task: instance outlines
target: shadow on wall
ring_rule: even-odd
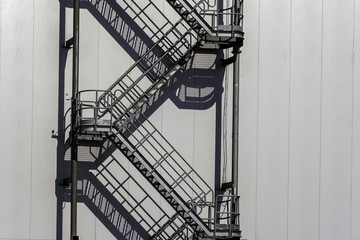
[[[147,239],[169,219],[174,211],[170,208],[165,211],[158,203],[160,196],[147,188],[142,187],[143,183],[141,174],[136,175],[132,167],[128,170],[127,162],[120,152],[109,141],[105,141],[101,147],[79,147],[79,163],[78,200],[86,205],[111,233],[118,239]],[[188,109],[201,110],[216,106],[215,172],[215,189],[220,190],[221,142],[221,101],[222,87],[225,69],[221,62],[223,55],[222,50],[201,50],[168,81],[144,106],[144,114],[149,118],[163,103],[169,99],[180,109]],[[152,28],[141,26],[141,22],[145,22],[148,17],[144,11],[137,5],[139,1],[121,1],[122,7],[116,0],[82,0],[81,7],[88,10],[107,31],[113,38],[129,55],[135,61],[171,26],[167,24],[168,19],[161,12],[150,0],[148,3],[153,5],[166,20],[163,25]],[[70,145],[66,136],[67,128],[65,106],[64,102],[65,88],[65,68],[69,49],[63,48],[65,42],[65,9],[72,6],[72,2],[67,0],[60,1],[59,52],[59,76],[58,131],[56,195],[57,199],[57,240],[64,239],[63,232],[63,209],[64,203],[70,201],[70,190],[63,180],[70,176],[70,159],[67,155]],[[140,10],[135,19],[127,15],[129,11],[135,13]],[[159,55],[162,50],[154,48],[154,55]],[[168,65],[170,61],[165,60],[163,64]],[[147,208],[142,207],[145,203]],[[120,180],[117,176],[122,176]]]

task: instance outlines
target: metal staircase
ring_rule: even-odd
[[[100,142],[107,137],[157,191],[176,212],[162,226],[157,228],[151,239],[197,239],[202,237],[215,238],[240,238],[241,233],[239,225],[238,196],[229,195],[221,196],[214,196],[213,190],[175,149],[146,117],[144,113],[146,104],[171,77],[191,58],[194,51],[209,43],[229,47],[242,44],[243,35],[242,28],[242,0],[235,0],[233,5],[225,9],[219,9],[215,0],[212,4],[207,0],[200,1],[172,0],[166,0],[181,17],[179,21],[175,22],[164,35],[160,38],[118,79],[106,90],[89,90],[77,92],[77,114],[76,125],[78,144],[82,144],[96,141]]]

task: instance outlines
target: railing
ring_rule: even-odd
[[[116,127],[121,131],[134,146],[136,150],[140,152],[153,167],[154,170],[158,171],[171,187],[173,189],[186,201],[190,201],[193,207],[204,207],[207,202],[212,201],[213,195],[212,189],[168,141],[164,137],[146,117],[145,117],[138,108],[137,111],[130,114],[125,112],[117,123]],[[123,106],[122,112],[126,110],[126,106]]]
[[[207,11],[216,7],[217,5],[217,0],[200,0],[202,1],[194,0],[190,0],[189,3],[193,8],[194,9],[200,14],[201,14]]]
[[[214,31],[218,33],[218,35],[220,31],[226,31],[237,32],[242,31],[243,14],[242,11],[242,5],[241,3],[241,7],[236,9],[235,6],[230,7],[219,10],[209,10],[203,13],[204,19],[206,19],[209,24],[213,27]]]
[[[160,240],[174,239],[187,240],[191,238],[194,234],[194,231],[182,217],[177,213],[174,215],[166,222],[164,224],[151,238],[152,239],[162,239]]]
[[[212,230],[213,236],[217,236],[220,231],[223,237],[227,237],[238,236],[240,231],[240,217],[239,204],[240,196],[236,195],[222,194],[224,195],[217,195],[215,201],[216,202],[208,202],[203,204],[201,211],[196,210],[200,204],[196,204],[195,208],[195,212],[197,212],[202,219],[208,226]],[[191,201],[188,205],[192,205]]]
[[[174,71],[172,71],[174,68],[191,49],[197,42],[197,37],[193,30],[188,28],[182,20],[175,24],[173,28],[166,33],[166,34],[138,60],[116,81],[108,89],[104,95],[100,97],[99,101],[105,106],[111,105],[110,108],[115,108],[120,101],[129,108],[143,97],[149,97],[149,91],[162,80],[167,80]],[[153,51],[157,46],[164,50],[161,56],[156,56]],[[164,63],[165,60],[170,61],[171,58],[171,67],[167,67]],[[111,104],[107,102],[111,96]]]
[[[191,0],[189,3],[192,7],[213,29],[215,35],[219,35],[221,31],[222,32],[242,32],[243,20],[243,0],[232,0],[228,6],[220,6],[217,0],[209,1],[211,0],[205,0],[201,1]]]
[[[239,201],[240,197],[237,195],[217,195],[214,210],[214,219],[213,223],[214,225],[213,230],[214,228],[214,236],[217,235],[217,232],[227,232],[228,237],[233,236],[234,231],[238,234],[240,231],[240,220],[239,205]]]
[[[159,40],[172,26],[173,24],[163,11],[159,7],[156,1],[148,0],[143,0],[139,1],[135,0],[129,0],[125,1],[118,1],[118,3],[125,11],[131,15],[133,19],[148,36],[155,42]],[[154,18],[154,13],[158,17]]]
[[[89,132],[104,131],[110,131],[113,124],[112,107],[112,99],[109,91],[105,90],[84,90],[77,93],[76,97],[77,101],[76,110],[76,120],[78,132],[84,132],[91,131]],[[99,101],[100,97],[104,97],[105,96],[107,100],[105,105]]]

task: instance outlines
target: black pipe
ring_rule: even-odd
[[[77,105],[77,93],[79,89],[79,26],[80,4],[80,0],[74,0],[73,15],[73,37],[74,41],[73,50],[73,58],[72,81],[72,99],[71,132],[71,195],[71,240],[75,240],[78,239],[77,232],[77,171],[78,159],[77,152],[78,148],[76,143]]]

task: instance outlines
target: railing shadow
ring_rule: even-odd
[[[115,0],[81,0],[80,5],[81,9],[87,9],[97,21],[127,53],[134,61],[138,60],[154,43],[162,37],[168,29],[170,29],[173,23],[166,17],[153,1],[148,0],[139,2],[140,1],[124,1],[118,2]],[[140,3],[144,4],[145,2],[148,9],[150,5],[152,10],[156,12],[157,17],[161,16],[164,20],[164,23],[156,22],[153,21],[154,18],[150,16],[143,10],[139,6]],[[158,46],[151,51],[157,57],[162,55],[164,50]],[[172,61],[166,58],[165,58],[161,61],[165,66],[169,67]],[[62,0],[65,1],[68,8],[73,7],[73,1],[69,0]],[[129,16],[129,12],[134,16]],[[139,65],[140,69],[143,66]]]
[[[78,146],[78,202],[86,205],[96,217],[113,235],[116,239],[148,239],[170,218],[170,214],[175,212],[171,209],[164,210],[164,207],[160,205],[158,200],[160,196],[147,193],[151,186],[143,182],[139,183],[133,175],[123,166],[127,166],[127,160],[114,156],[114,147],[109,140],[105,140],[101,146]],[[70,146],[68,145],[67,150],[64,156],[64,168],[65,172],[70,172]],[[63,202],[70,202],[70,189],[64,186],[62,198]]]
[[[145,224],[146,220],[133,217],[134,209],[124,208],[118,198],[114,197],[113,192],[109,191],[110,182],[99,181],[99,173],[98,169],[108,161],[117,161],[112,158],[116,148],[106,141],[100,148],[84,147],[85,151],[90,151],[79,158],[84,158],[84,162],[79,162],[79,185],[78,189],[79,201],[84,203],[114,236],[119,239],[147,239],[151,233],[171,216],[165,212],[147,192],[143,189],[146,199],[150,199],[155,205],[154,209],[162,213],[159,219],[153,219],[151,224]],[[223,55],[221,49],[196,53],[212,56],[211,61],[206,67],[201,67],[203,60],[208,58],[193,59],[185,65],[142,107],[144,114],[149,117],[169,98],[179,109],[188,109],[201,110],[216,106],[215,167],[215,189],[220,189],[221,133],[221,105],[222,83],[225,69],[221,62]],[[127,13],[131,6],[121,6],[114,0],[82,0],[81,7],[87,9],[129,55],[132,59],[136,60],[171,26],[166,24],[151,31],[140,26]],[[61,184],[63,179],[69,176],[70,171],[69,160],[66,155],[69,144],[65,135],[66,130],[64,98],[65,68],[68,49],[62,48],[65,44],[65,7],[71,7],[72,2],[67,0],[60,0],[59,77],[58,134],[54,137],[58,138],[56,191],[57,201],[57,240],[63,239],[62,233],[63,225],[63,203],[70,200],[66,186]],[[154,50],[154,55],[159,56],[163,50],[158,48]],[[118,163],[119,168],[125,169],[119,161]],[[165,60],[163,64],[169,64],[170,61]],[[101,203],[96,199],[103,199]],[[148,215],[144,210],[143,215]],[[118,185],[124,184],[118,181]],[[123,1],[125,5],[128,1]],[[134,178],[130,178],[137,183]]]
[[[111,192],[107,190],[104,186],[94,175],[89,172],[83,171],[79,171],[78,180],[78,201],[84,203],[88,208],[96,217],[113,235],[116,239],[130,239],[134,240],[147,239],[151,236],[147,233],[144,229],[140,227],[136,219],[135,220],[128,210],[124,208],[120,202],[115,198]],[[70,190],[65,191],[67,201],[70,201]]]

